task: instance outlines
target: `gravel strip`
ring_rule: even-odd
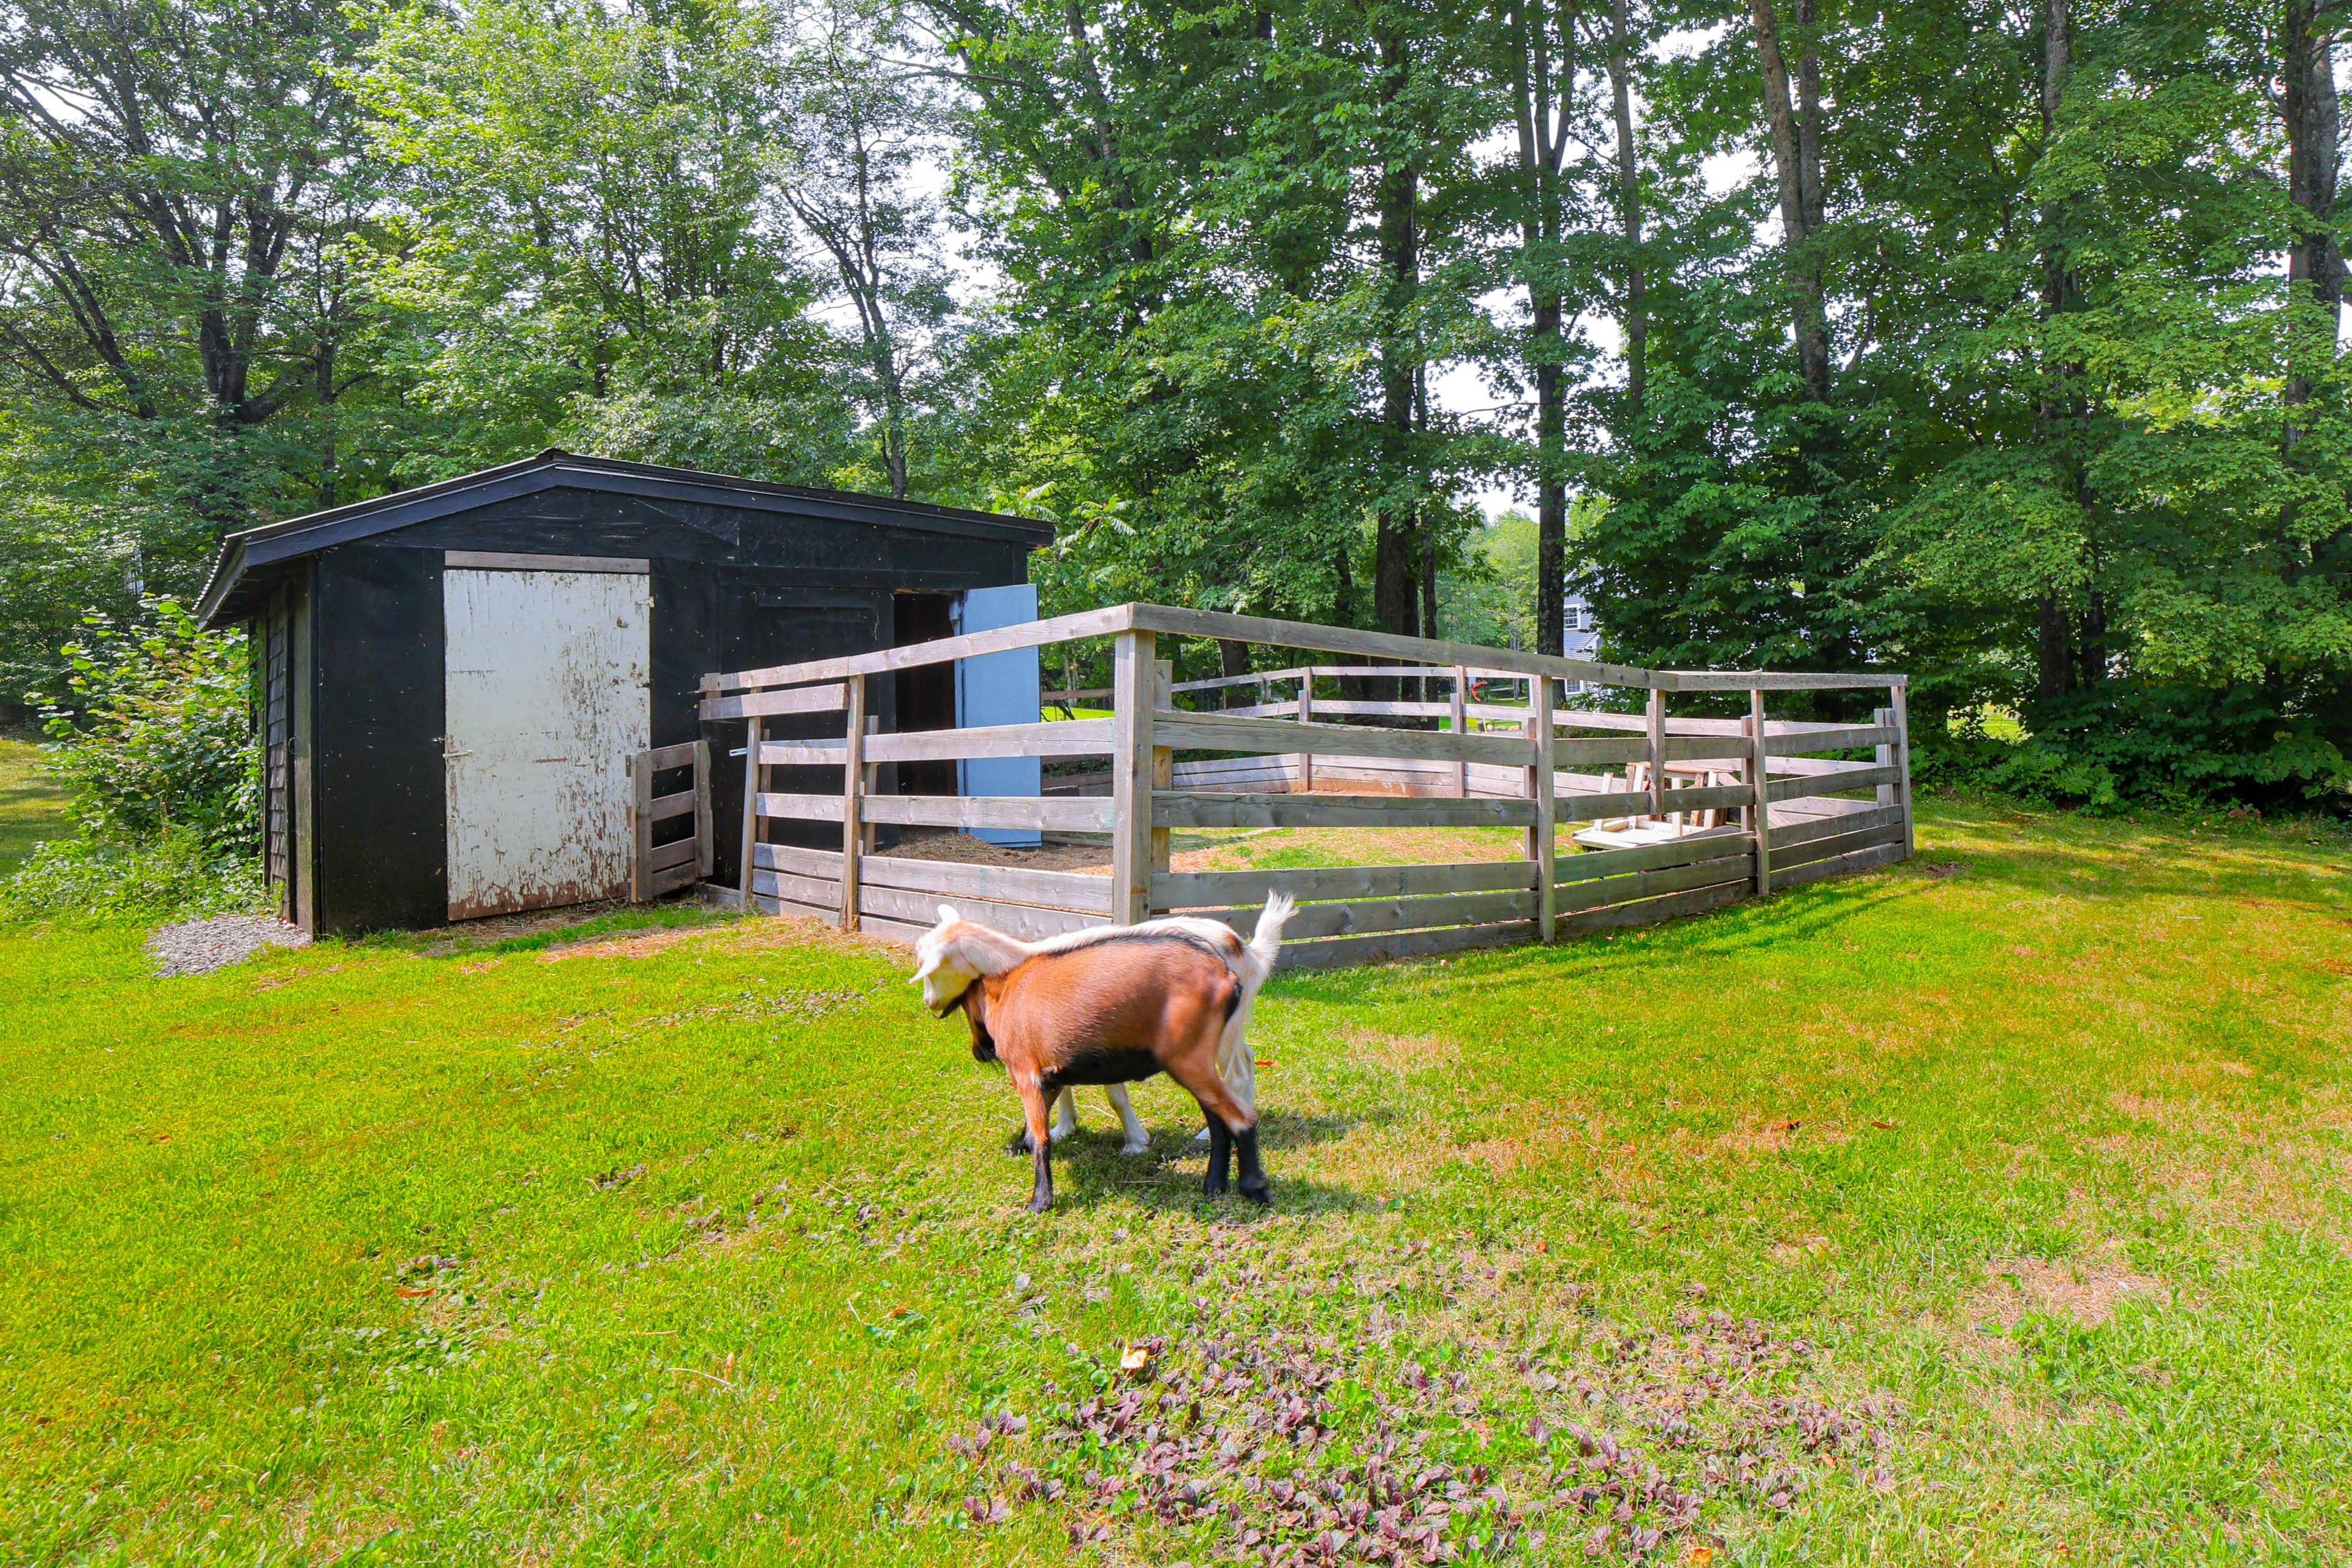
[[[147,941],[146,949],[156,961],[156,974],[163,977],[203,973],[242,962],[266,947],[297,947],[308,945],[311,938],[304,931],[270,915],[230,915],[177,922],[159,928]]]

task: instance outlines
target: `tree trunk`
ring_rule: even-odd
[[[1232,639],[1216,639],[1221,674],[1227,679],[1240,677],[1248,672],[1248,644]],[[1231,686],[1223,689],[1222,708],[1230,709],[1255,705],[1255,694],[1249,687]]]
[[[1520,234],[1532,328],[1528,356],[1536,391],[1538,548],[1534,614],[1538,651],[1558,654],[1563,646],[1564,555],[1566,496],[1564,339],[1559,246],[1563,224],[1559,172],[1569,106],[1563,87],[1572,80],[1572,36],[1563,25],[1559,62],[1555,63],[1544,0],[1517,0],[1511,10],[1521,193]]]
[[[1829,346],[1822,274],[1810,242],[1820,196],[1817,58],[1810,41],[1805,44],[1800,65],[1801,88],[1816,97],[1815,108],[1801,118],[1791,100],[1790,79],[1772,0],[1751,0],[1751,15],[1763,86],[1765,121],[1775,168],[1784,231],[1783,250],[1796,295],[1793,327],[1801,378],[1810,399],[1825,400],[1829,386]],[[1811,6],[1798,0],[1800,23],[1811,16]]]
[[[1643,223],[1630,98],[1627,0],[1614,0],[1610,65],[1615,135],[1621,234],[1625,254],[1625,279],[1621,328],[1626,368],[1629,410],[1633,422],[1643,418],[1646,396],[1646,340],[1647,336],[1646,279],[1642,253]]]
[[[2063,696],[2067,689],[2069,669],[2069,644],[2067,622],[2063,608],[2055,594],[2044,595],[2039,604],[2036,699],[2044,704]]]
[[[2288,278],[2291,298],[2308,300],[2327,330],[2326,359],[2332,363],[2346,281],[2346,260],[2331,220],[2338,177],[2340,116],[2333,58],[2336,9],[2326,0],[2287,0],[2284,16],[2282,109],[2288,142],[2288,195],[2299,213],[2298,229],[2289,249]],[[2309,365],[2293,368],[2284,394],[2290,407],[2308,403],[2315,382]],[[2291,418],[2285,432],[2285,446],[2294,446],[2297,431]]]
[[[1376,528],[1374,603],[1376,624],[1382,630],[1412,636],[1416,625],[1415,604],[1420,548],[1413,432],[1414,390],[1419,353],[1407,321],[1418,286],[1418,171],[1401,150],[1391,146],[1380,182],[1378,238],[1381,265],[1387,281],[1381,363],[1383,486],[1389,496],[1379,510]],[[1389,116],[1406,84],[1411,61],[1403,38],[1391,33],[1381,41],[1383,115],[1392,139],[1399,129]]]
[[[2105,679],[2107,656],[2106,640],[2107,624],[2104,595],[2095,593],[2090,595],[2079,620],[2078,634],[2078,684],[2086,690],[2096,687]]]
[[[2048,458],[2065,478],[2070,494],[2086,516],[2094,500],[2079,454],[2070,450],[2082,423],[2082,364],[2044,363],[2036,421]],[[2036,697],[2050,702],[2087,679],[2095,658],[2088,637],[2075,638],[2057,595],[2044,595],[2038,610]],[[2042,156],[2054,145],[2071,58],[2070,0],[2043,0],[2042,66],[2040,96]],[[2074,309],[2079,291],[2063,223],[2064,207],[2054,205],[2042,211],[2040,316],[2043,321]]]

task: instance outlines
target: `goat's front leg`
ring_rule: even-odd
[[[1030,1212],[1042,1214],[1050,1208],[1054,1200],[1050,1159],[1053,1142],[1048,1126],[1049,1100],[1044,1085],[1034,1078],[1015,1078],[1014,1085],[1024,1105],[1026,1133],[1032,1144],[1032,1155],[1034,1175]]]
[[[1074,1137],[1078,1130],[1075,1110],[1075,1090],[1066,1087],[1059,1092],[1051,1133],[1055,1140],[1065,1140]],[[1025,1121],[1015,1129],[1007,1143],[1007,1153],[1026,1156],[1033,1152],[1034,1147]]]
[[[1124,1134],[1121,1149],[1122,1154],[1134,1155],[1148,1152],[1150,1139],[1135,1113],[1126,1086],[1119,1084],[1108,1084],[1104,1087],[1107,1100],[1119,1118]]]

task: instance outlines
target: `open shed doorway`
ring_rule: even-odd
[[[894,682],[898,730],[904,731],[955,729],[958,721],[954,665],[929,664],[897,672]],[[953,636],[953,595],[901,592],[893,595],[893,647],[941,639]],[[904,795],[952,795],[959,792],[958,763],[950,760],[898,763],[894,793]]]

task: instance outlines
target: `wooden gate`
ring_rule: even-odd
[[[646,901],[708,878],[713,868],[713,835],[709,784],[709,749],[708,742],[698,741],[641,752],[630,759],[632,855],[631,900]],[[690,816],[692,832],[655,842],[656,826]],[[656,774],[689,772],[685,787],[656,795]]]

